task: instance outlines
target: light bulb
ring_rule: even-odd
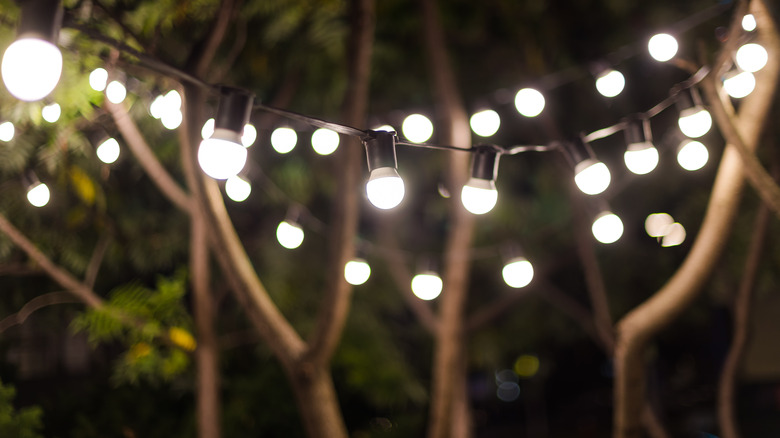
[[[591,195],[601,194],[609,186],[611,179],[610,172],[605,164],[594,159],[586,159],[575,166],[575,183],[582,192]]]
[[[215,125],[215,119],[213,118],[209,118],[204,124],[201,131],[202,137],[204,139],[208,138],[214,133]]]
[[[529,88],[525,88],[518,91],[515,97],[515,107],[520,114],[526,117],[536,117],[542,112],[545,106],[545,100],[543,95],[537,90]]]
[[[126,97],[127,91],[125,85],[118,81],[111,81],[106,87],[105,92],[106,96],[111,103],[118,104],[123,102]]]
[[[378,127],[373,129],[375,131],[396,132],[395,128],[393,126],[389,125],[382,125]]]
[[[42,207],[48,204],[50,197],[50,191],[46,184],[39,182],[31,187],[28,191],[27,194],[28,201],[35,207]]]
[[[423,300],[433,300],[439,296],[443,288],[443,283],[440,277],[434,272],[430,271],[426,271],[416,275],[412,280],[411,287],[414,295]]]
[[[225,185],[225,191],[229,198],[235,202],[242,202],[246,200],[251,193],[251,187],[250,183],[237,175],[227,178]]]
[[[114,163],[118,158],[120,154],[120,146],[116,139],[110,138],[103,142],[98,146],[96,150],[96,154],[103,163],[110,164]]]
[[[371,171],[369,179],[366,185],[367,196],[370,202],[376,207],[382,209],[391,209],[400,204],[404,197],[405,191],[404,183],[402,179],[394,168],[386,167],[381,167]]]
[[[596,81],[596,87],[599,93],[606,97],[614,97],[618,95],[623,91],[625,84],[625,78],[621,72],[614,70],[609,70],[598,77]]]
[[[96,91],[103,91],[106,87],[108,79],[108,72],[103,68],[97,68],[91,72],[89,76],[89,83],[91,88]]]
[[[370,267],[366,261],[362,259],[355,259],[348,262],[345,266],[344,273],[346,281],[350,284],[356,286],[364,284],[369,279],[371,272]]]
[[[701,106],[697,105],[696,106],[682,110],[678,120],[678,124],[683,134],[691,138],[698,138],[706,134],[710,129],[712,125],[712,118],[709,112]]]
[[[416,143],[421,143],[430,139],[433,133],[433,124],[426,116],[419,114],[412,114],[403,120],[402,129],[403,135],[410,141]]]
[[[243,168],[246,162],[247,156],[247,150],[244,146],[240,144],[240,138],[237,133],[224,129],[217,129],[211,137],[202,141],[198,151],[198,160],[201,167],[206,174],[215,179],[226,179],[239,173]]]
[[[624,160],[627,168],[633,173],[639,175],[643,175],[648,173],[655,169],[659,161],[659,154],[657,149],[649,142],[645,142],[643,143],[633,144],[629,145],[624,155]]]
[[[595,238],[600,242],[606,244],[610,244],[619,240],[623,233],[624,228],[622,222],[618,216],[610,212],[604,212],[597,217],[592,226],[592,232]]]
[[[755,30],[757,26],[757,23],[755,17],[751,14],[746,14],[743,18],[741,22],[742,27],[746,31],[751,32]]]
[[[294,249],[300,246],[304,239],[304,233],[301,227],[294,222],[282,221],[277,228],[277,240],[282,246],[288,249]]]
[[[256,140],[257,136],[257,131],[253,124],[245,124],[242,134],[241,138],[241,142],[243,146],[248,147],[254,144]]]
[[[337,150],[339,143],[339,135],[334,131],[325,128],[321,128],[314,131],[311,138],[311,143],[315,152],[320,155],[330,155]]]
[[[676,54],[678,50],[678,42],[674,37],[668,34],[662,33],[653,36],[649,41],[648,48],[651,57],[660,62],[665,62],[671,60]]]
[[[477,178],[472,177],[462,189],[461,196],[461,200],[464,207],[473,214],[481,215],[491,211],[497,203],[497,192],[494,181]]]
[[[183,115],[181,111],[177,109],[178,110],[168,111],[164,112],[160,119],[164,127],[169,130],[173,130],[179,127],[183,120]]]
[[[676,246],[681,244],[685,241],[686,235],[686,231],[684,227],[679,223],[676,222],[671,224],[666,227],[665,233],[661,240],[661,247],[667,247]]]
[[[534,274],[533,266],[528,260],[522,257],[518,257],[511,260],[503,267],[502,274],[504,280],[506,284],[513,288],[521,288],[527,286],[532,281]]]
[[[18,99],[25,101],[34,101],[42,99],[53,91],[61,76],[63,62],[61,52],[53,43],[37,38],[28,37],[18,39],[10,45],[4,54],[1,67],[3,80],[9,92]]]
[[[14,138],[15,132],[15,128],[12,122],[7,121],[0,124],[0,141],[9,142]]]
[[[648,215],[645,221],[645,230],[650,237],[660,237],[664,236],[669,225],[675,222],[672,216],[666,213],[653,213]]]
[[[286,154],[293,150],[297,142],[297,134],[293,129],[282,127],[274,130],[271,135],[271,143],[273,148],[280,154]]]
[[[755,43],[748,43],[739,48],[736,53],[736,63],[738,67],[744,71],[751,72],[756,72],[762,69],[766,64],[768,60],[768,53],[764,47]]]
[[[686,170],[693,171],[701,169],[707,163],[709,155],[706,147],[701,142],[688,140],[683,143],[680,148],[677,155],[678,163]]]
[[[756,81],[754,75],[749,72],[739,72],[741,73],[732,74],[726,77],[723,82],[723,87],[728,95],[734,98],[743,98],[749,95],[755,89]]]
[[[165,102],[165,95],[158,95],[152,102],[150,105],[149,111],[153,118],[157,119],[161,118],[164,112]],[[203,137],[207,138],[208,136]],[[213,118],[212,121],[213,124]]]
[[[482,137],[489,137],[495,134],[498,130],[500,126],[500,116],[494,110],[484,110],[474,114],[470,119],[470,125],[474,133]]]
[[[54,104],[47,105],[42,108],[42,116],[44,120],[50,123],[54,123],[60,119],[61,113],[61,108],[59,104],[53,103]]]
[[[182,100],[181,95],[176,90],[172,90],[164,95],[164,111],[168,111],[172,112],[181,110]]]

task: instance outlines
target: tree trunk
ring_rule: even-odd
[[[303,425],[308,438],[348,438],[348,434],[339,405],[337,396],[328,367],[312,366],[309,362],[301,365],[291,366],[285,366],[287,374],[292,386]]]

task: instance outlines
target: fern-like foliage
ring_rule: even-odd
[[[12,403],[16,393],[12,386],[4,386],[0,381],[0,436],[5,437],[28,438],[44,438],[40,432],[42,428],[42,411],[40,407],[34,406],[16,410]]]

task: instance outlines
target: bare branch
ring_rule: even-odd
[[[112,238],[109,234],[104,234],[99,240],[93,251],[93,253],[86,271],[84,282],[89,288],[93,288],[101,265],[106,252],[110,245]]]
[[[215,56],[218,49],[224,39],[231,21],[234,15],[234,10],[236,2],[233,0],[222,0],[217,15],[203,47],[201,53],[197,54],[198,58],[194,70],[197,77],[206,77],[206,73]]]
[[[81,303],[82,301],[69,292],[59,291],[61,292],[54,292],[38,296],[28,302],[17,312],[6,317],[0,321],[0,334],[12,326],[23,324],[30,315],[40,309],[53,305],[72,303]]]

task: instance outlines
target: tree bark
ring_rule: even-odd
[[[286,367],[286,371],[291,383],[305,431],[309,438],[344,438],[349,437],[339,405],[337,396],[328,367],[316,366],[309,367],[305,366],[296,366],[294,367]]]

